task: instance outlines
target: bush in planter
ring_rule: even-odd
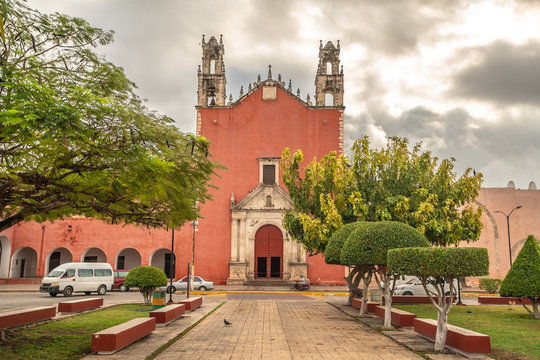
[[[433,248],[407,248],[388,250],[388,265],[389,271],[399,274],[415,275],[421,280],[425,290],[437,312],[437,331],[435,341],[435,352],[442,352],[445,348],[447,329],[447,316],[453,304],[453,299],[457,295],[457,290],[454,285],[454,279],[463,276],[481,276],[489,273],[489,256],[486,248],[461,248],[457,247],[445,248]],[[445,282],[449,282],[450,290],[450,295],[446,296]],[[428,283],[435,288],[435,292],[428,290]]]
[[[499,291],[501,280],[499,279],[485,278],[481,278],[479,281],[479,287],[480,289],[485,291],[490,294],[497,294]]]
[[[152,266],[139,266],[130,270],[124,282],[125,285],[129,287],[137,287],[142,295],[146,305],[151,305],[152,293],[161,286],[167,286],[167,278],[165,274],[162,270]]]
[[[520,300],[520,302],[534,319],[540,319],[540,312],[539,308],[540,302],[540,246],[534,236],[530,235],[526,241],[508,273],[501,284],[500,293],[502,296],[527,297],[531,301],[532,311]]]

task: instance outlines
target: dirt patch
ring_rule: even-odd
[[[495,359],[500,360],[536,360],[533,358],[529,357],[512,352],[503,350],[493,350],[492,348],[492,353],[489,355]]]

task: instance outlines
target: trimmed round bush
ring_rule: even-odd
[[[456,278],[460,276],[480,276],[488,274],[489,270],[489,258],[487,249],[483,248],[467,248],[463,247],[435,248],[413,248],[405,248],[388,250],[388,263],[389,271],[394,273],[429,277]]]
[[[540,247],[534,236],[530,235],[524,244],[522,249],[513,264],[502,283],[500,289],[500,295],[504,296],[540,298]]]
[[[485,291],[490,294],[498,294],[501,282],[501,280],[500,279],[488,278],[482,278],[480,279],[479,280],[479,287],[480,289]]]
[[[343,246],[340,256],[340,260],[342,265],[354,265],[358,266],[367,265],[374,265],[387,266],[387,252],[391,249],[407,247],[429,247],[430,244],[426,237],[418,230],[402,222],[386,221],[380,222],[370,222],[363,226],[357,227],[349,236]]]
[[[159,287],[167,285],[167,278],[165,274],[162,270],[152,266],[139,266],[130,270],[124,282],[124,285],[130,287],[137,287],[144,298],[145,304],[149,305],[151,302],[152,293]]]
[[[327,244],[325,252],[325,262],[328,264],[334,264],[341,265],[340,256],[343,246],[350,234],[356,229],[361,226],[369,223],[366,222],[356,222],[352,223],[346,224],[332,234]]]

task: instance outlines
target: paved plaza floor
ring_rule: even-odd
[[[421,357],[378,332],[369,328],[330,304],[315,298],[305,296],[269,295],[265,297],[244,295],[227,295],[225,304],[200,323],[178,341],[156,358],[161,360],[184,359],[350,359],[361,360],[394,359],[422,359]],[[229,327],[224,324],[224,319],[232,323]]]

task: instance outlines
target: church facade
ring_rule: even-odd
[[[340,43],[319,44],[313,99],[308,95],[302,97],[299,89],[295,91],[290,80],[286,82],[269,67],[264,79],[260,76],[241,91],[237,99],[227,95],[225,63],[225,49],[222,38],[209,37],[208,41],[202,36],[202,63],[197,71],[198,81],[196,112],[196,132],[210,141],[210,150],[214,160],[224,166],[212,181],[212,200],[200,205],[202,218],[196,223],[188,223],[176,230],[174,277],[178,278],[187,274],[187,263],[194,263],[195,274],[218,284],[284,284],[304,276],[314,284],[344,284],[345,267],[325,264],[322,255],[309,256],[301,245],[292,239],[282,226],[283,212],[294,207],[281,181],[280,158],[285,147],[295,151],[301,148],[306,164],[315,157],[320,159],[331,151],[344,152],[344,76],[340,61]],[[129,269],[141,265],[151,265],[161,268],[170,276],[172,232],[134,226],[108,225],[98,220],[81,217],[73,217],[48,223],[24,222],[0,233],[0,282],[36,282],[56,266],[69,261],[109,262],[115,269]],[[490,255],[490,275],[503,278],[509,267],[509,257],[515,258],[527,236],[534,233],[540,240],[540,223],[534,218],[540,211],[540,191],[530,184],[528,191],[511,188],[481,189],[477,203],[486,209],[482,219],[484,229],[478,242],[463,245],[487,247]],[[513,214],[510,235],[506,231],[506,219],[496,211],[508,211],[519,205],[523,206]]]

